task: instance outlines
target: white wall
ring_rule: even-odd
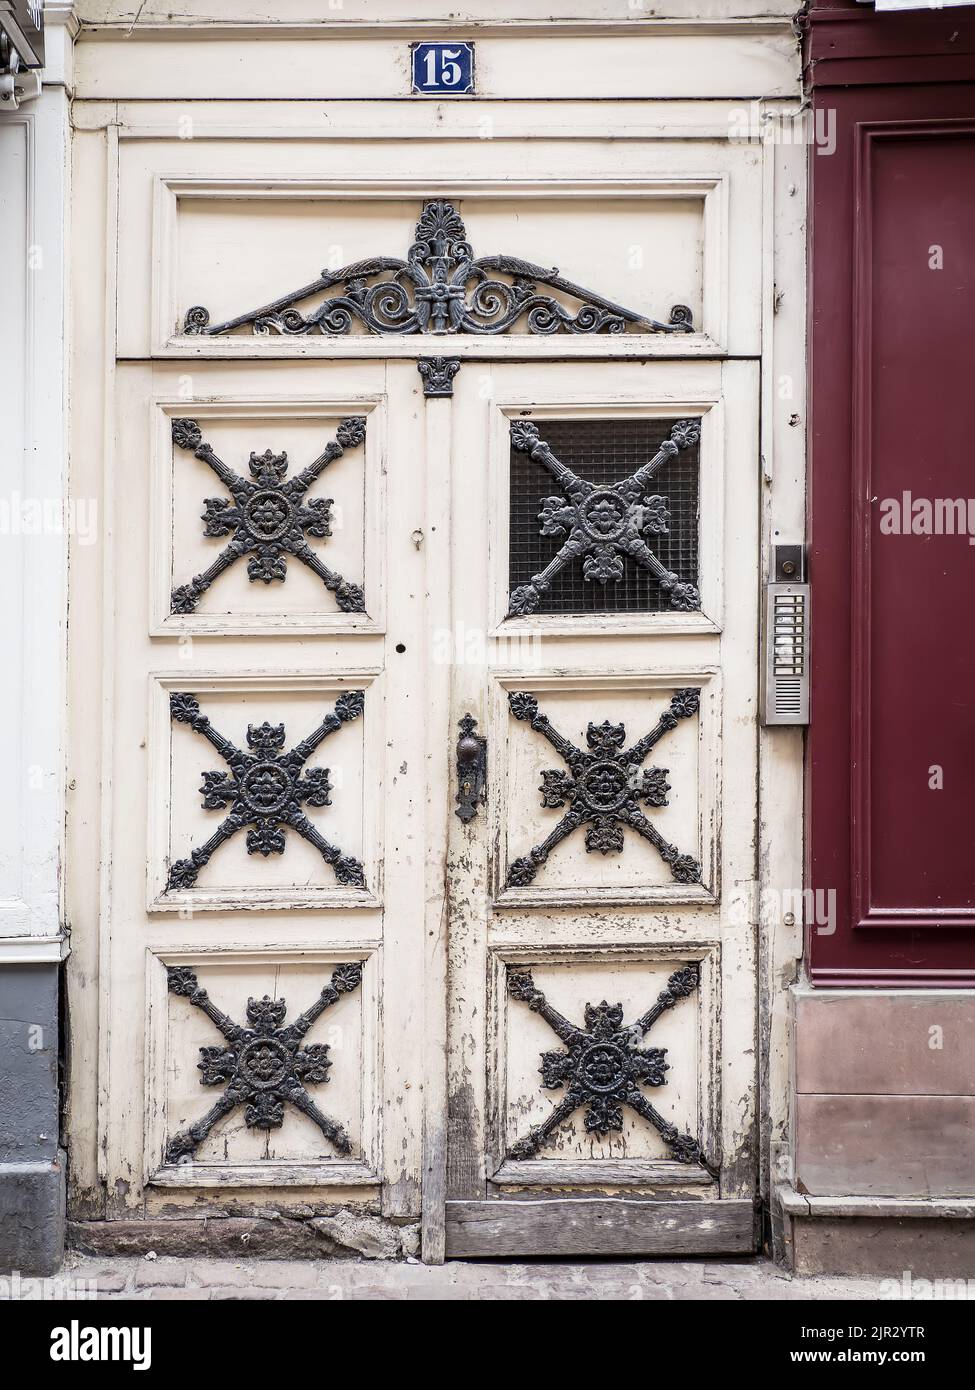
[[[0,113],[0,263],[3,269],[3,331],[0,337],[0,643],[4,676],[0,682],[0,765],[4,770],[4,795],[0,800],[0,962],[60,959],[60,870],[63,829],[63,723],[67,563],[65,274],[69,138],[68,83],[74,24],[70,6],[50,4],[47,8],[47,59],[41,96],[8,113]]]

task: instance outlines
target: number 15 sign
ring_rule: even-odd
[[[412,63],[412,90],[414,94],[453,95],[473,94],[474,89],[474,47],[472,43],[462,42],[449,43],[439,42],[422,42],[411,45]]]

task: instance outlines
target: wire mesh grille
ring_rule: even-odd
[[[676,419],[636,419],[538,420],[539,433],[559,460],[586,481],[602,487],[623,481],[655,455]],[[699,445],[692,446],[664,463],[653,477],[648,493],[664,496],[670,515],[667,534],[647,537],[648,545],[663,565],[686,582],[699,584]],[[622,580],[605,584],[584,580],[582,560],[574,560],[556,576],[535,611],[543,614],[671,611],[668,596],[651,573],[626,556]],[[554,558],[566,538],[540,535],[538,516],[543,499],[560,493],[549,473],[526,454],[512,450],[510,468],[509,588],[525,584]]]

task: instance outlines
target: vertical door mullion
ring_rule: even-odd
[[[483,1199],[487,1194],[484,1094],[486,1063],[482,1001],[487,970],[488,866],[488,807],[483,805],[466,825],[455,814],[454,794],[449,799],[448,895],[450,914],[449,980],[449,1087],[450,1143],[447,1190],[448,1199]],[[487,739],[488,777],[496,763],[488,673],[488,528],[492,523],[488,502],[488,444],[493,406],[491,391],[482,389],[494,380],[490,365],[465,361],[455,382],[453,444],[454,492],[453,525],[454,547],[452,568],[453,622],[445,647],[452,666],[452,703],[451,739],[456,743],[458,721],[468,712],[477,722],[477,734]],[[452,791],[456,792],[456,772],[453,768]]]
[[[415,843],[424,856],[424,1003],[422,1019],[422,1080],[424,1100],[422,1207],[422,1253],[425,1263],[441,1263],[444,1257],[447,1126],[446,1049],[447,1042],[446,993],[448,918],[445,881],[448,807],[451,793],[449,748],[450,708],[450,663],[436,660],[438,633],[450,633],[452,618],[451,575],[451,445],[452,401],[448,398],[420,398],[423,415],[424,458],[416,461],[425,500],[423,535],[416,538],[424,556],[425,620],[421,710],[425,772],[425,798]],[[390,579],[394,587],[398,581],[394,571]]]
[[[425,869],[416,847],[422,842],[422,812],[426,781],[424,765],[423,686],[426,653],[424,589],[425,557],[411,537],[425,526],[423,484],[423,419],[418,415],[411,364],[387,361],[384,369],[386,409],[383,461],[387,489],[383,542],[385,549],[384,577],[387,620],[383,659],[385,768],[383,787],[384,851],[382,980],[379,1029],[382,1047],[383,1214],[389,1217],[418,1219],[422,1211],[421,1154],[424,1096],[418,1079],[424,1065],[422,1037],[417,1026],[417,1001],[424,997]]]

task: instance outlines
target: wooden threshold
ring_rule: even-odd
[[[446,1202],[446,1256],[452,1258],[528,1256],[689,1255],[754,1253],[757,1247],[757,1224],[754,1203],[744,1199],[668,1201],[636,1200],[608,1198],[535,1199],[531,1200],[453,1201]]]

